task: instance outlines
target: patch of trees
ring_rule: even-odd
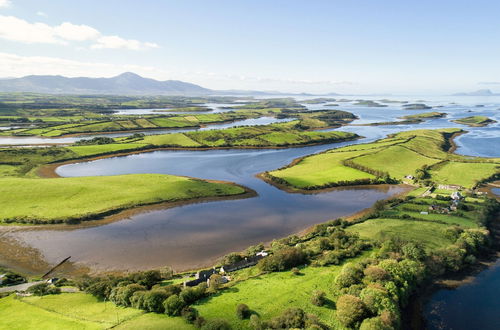
[[[82,139],[75,142],[74,145],[80,146],[85,145],[101,145],[114,143],[116,141],[112,138],[108,137],[95,137],[91,139]]]
[[[41,283],[35,285],[28,288],[27,292],[32,294],[36,296],[41,296],[53,294],[57,294],[61,293],[61,289],[58,287],[53,286],[47,283]]]
[[[0,279],[0,287],[4,286],[8,286],[20,284],[26,282],[26,279],[21,275],[11,271],[7,271],[2,268],[0,268],[0,274],[1,274],[5,275]]]

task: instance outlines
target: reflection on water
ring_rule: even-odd
[[[446,289],[440,290],[433,295],[430,302],[426,305],[424,311],[427,322],[428,329],[442,329],[465,330],[473,329],[490,330],[495,330],[500,329],[500,261],[499,259],[493,266],[479,274],[471,283],[463,285],[453,290]]]

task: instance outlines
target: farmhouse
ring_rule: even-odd
[[[216,269],[212,267],[212,269],[198,271],[195,276],[195,279],[190,281],[185,281],[184,283],[184,287],[188,287],[187,286],[191,287],[196,286],[201,283],[206,282],[209,280],[210,276],[217,273]]]
[[[460,192],[456,191],[454,192],[449,196],[455,201],[459,201],[464,198],[463,197]]]

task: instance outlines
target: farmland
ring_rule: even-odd
[[[216,197],[242,194],[246,191],[242,187],[219,183],[166,175],[144,174],[142,175],[132,175],[99,177],[43,179],[29,178],[3,178],[0,190],[0,201],[4,206],[0,212],[0,219],[6,223],[69,223],[93,219],[122,210],[139,206],[167,202],[181,201],[209,197]],[[61,205],[61,196],[64,196],[64,203]]]
[[[292,164],[281,169],[264,173],[262,177],[279,184],[283,184],[294,189],[317,189],[339,185],[361,184],[403,180],[405,176],[411,175],[416,176],[424,167],[425,173],[419,173],[421,178],[437,183],[449,184],[453,182],[462,186],[470,188],[482,181],[491,178],[497,173],[500,163],[499,159],[487,159],[464,157],[446,152],[445,146],[449,145],[452,134],[460,131],[454,129],[432,131],[428,130],[399,133],[392,137],[372,143],[334,149],[317,155],[310,156],[297,160]]]

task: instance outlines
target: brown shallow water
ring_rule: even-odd
[[[400,187],[381,186],[340,189],[317,195],[294,194],[290,206],[259,205],[259,197],[242,200],[203,203],[162,210],[156,210],[136,215],[126,219],[98,226],[85,226],[50,229],[46,227],[29,228],[0,228],[4,231],[2,251],[9,251],[0,261],[37,272],[47,269],[48,264],[54,264],[68,256],[72,256],[72,261],[78,264],[87,266],[96,271],[109,270],[126,270],[152,268],[169,265],[178,271],[211,265],[215,259],[229,252],[242,250],[250,245],[271,240],[295,233],[312,225],[334,218],[348,215],[370,206],[377,200],[402,192],[408,188]],[[310,208],[304,204],[311,204]]]

